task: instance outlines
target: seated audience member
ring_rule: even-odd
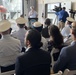
[[[40,22],[36,22],[33,24],[33,28],[40,32],[41,34],[43,26]],[[48,51],[48,42],[42,35],[41,41],[43,44],[44,45],[40,48],[46,51]]]
[[[64,47],[63,38],[60,32],[58,27],[54,25],[51,25],[49,29],[51,30],[49,30],[50,36],[49,47],[50,53],[51,51],[52,61],[52,67],[54,64],[54,62],[56,62],[60,53],[62,47]]]
[[[69,37],[70,33],[70,28],[72,27],[71,24],[73,21],[74,23],[74,19],[70,17],[67,17],[67,21],[64,28],[62,29],[61,33],[64,38],[67,37]]]
[[[71,45],[68,46],[63,48],[60,53],[59,57],[53,68],[53,69],[55,73],[59,71],[59,70],[63,71],[68,68],[70,70],[76,70],[76,59],[75,61],[76,57],[76,27],[72,27],[71,32],[71,34],[73,41],[71,44]]]
[[[21,46],[20,41],[10,36],[10,32],[11,24],[8,20],[2,20],[4,21],[0,21],[0,32],[2,36],[2,37],[0,41],[0,64],[1,72],[9,71],[10,70],[14,70],[15,69],[15,65],[14,65],[17,57],[19,56],[21,48],[19,47]]]
[[[48,31],[50,24],[51,26],[51,21],[48,17],[45,21],[45,25],[46,27],[42,29],[42,36],[48,40],[50,36],[49,35]]]
[[[39,48],[42,46],[41,39],[41,34],[37,31],[32,29],[32,30],[27,31],[25,37],[26,35],[25,39],[25,43],[27,48],[25,54],[21,56],[19,56],[16,63],[16,68],[15,66],[16,70],[15,68],[16,74],[17,75],[50,75],[50,66],[51,60],[50,53],[45,51]]]
[[[26,19],[25,19],[21,17],[20,17],[16,19],[17,24],[19,28],[19,30],[13,33],[12,32],[12,36],[20,40],[22,49],[22,52],[25,52],[25,47],[24,40],[26,31],[24,27],[25,27]]]
[[[73,40],[72,39],[70,31],[72,26],[72,22],[75,22],[73,21],[75,20],[69,17],[67,18],[69,25],[67,24],[69,26],[64,27],[62,32],[61,32],[65,38],[64,37],[64,41],[65,45],[70,45]],[[66,37],[64,36],[66,33]],[[73,23],[73,24],[74,24],[75,23]]]

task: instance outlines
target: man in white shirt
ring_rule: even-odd
[[[61,33],[63,37],[68,37],[70,33],[71,23],[74,22],[74,19],[70,17],[67,17],[67,21],[64,28],[62,29]]]
[[[71,41],[72,41],[71,38],[70,30],[72,26],[71,23],[74,22],[74,19],[70,17],[67,17],[67,21],[64,28],[62,29],[61,34],[62,34],[64,38],[64,42],[66,45],[70,45]]]
[[[0,67],[2,67],[1,70],[4,71],[8,69],[8,68],[6,69],[4,68],[10,65],[12,65],[13,69],[15,69],[15,66],[14,66],[16,58],[18,57],[20,53],[21,47],[20,41],[10,36],[10,32],[11,24],[8,20],[4,20],[0,22],[0,32],[2,36],[1,40],[0,41]],[[10,67],[9,69],[11,70]]]
[[[35,11],[33,6],[31,6],[30,9],[31,9],[28,15],[29,18],[37,18],[38,17],[38,13]]]
[[[19,28],[19,30],[15,32],[12,33],[12,36],[17,39],[20,40],[22,49],[22,52],[25,52],[25,48],[24,50],[25,46],[24,42],[25,34],[27,30],[25,30],[24,26],[25,28],[26,19],[22,18],[24,17],[20,17],[16,19],[16,22]]]

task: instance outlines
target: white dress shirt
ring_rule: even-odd
[[[25,47],[24,40],[26,32],[27,31],[23,28],[20,28],[19,30],[13,33],[12,34],[13,37],[20,40],[21,44],[21,47]]]
[[[0,66],[7,66],[13,64],[15,64],[15,61],[18,56],[19,56],[21,48],[20,49],[21,46],[19,45],[21,45],[19,40],[18,40],[14,38],[9,35],[5,35],[1,38],[3,39],[0,39]]]
[[[29,18],[37,18],[37,14],[38,15],[36,11],[32,11],[34,12],[30,11],[29,14]]]
[[[43,44],[44,45],[40,48],[46,51],[48,51],[48,44],[47,40],[43,37],[42,36],[41,41]]]
[[[67,37],[65,36],[69,36],[70,32],[70,28],[69,25],[66,25],[62,30],[61,32],[62,36]]]

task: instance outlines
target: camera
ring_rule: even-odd
[[[70,9],[69,13],[71,13],[71,16],[73,19],[76,13],[76,10]]]
[[[69,13],[74,14],[76,13],[76,10],[74,10],[70,9]]]
[[[60,7],[56,6],[55,7],[53,10],[57,12],[61,11],[62,9],[60,5]]]

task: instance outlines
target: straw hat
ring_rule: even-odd
[[[43,25],[39,22],[34,22],[33,27],[34,28],[40,32],[42,31]]]
[[[19,24],[25,24],[26,23],[26,19],[21,17],[20,17],[16,19],[16,23]]]
[[[43,25],[39,22],[34,22],[33,26],[36,27],[41,27]]]
[[[71,17],[67,17],[67,21],[73,22],[76,21],[72,18]]]
[[[7,20],[3,20],[1,21],[0,22],[0,32],[4,32],[8,30],[10,27],[11,29],[11,23]]]

